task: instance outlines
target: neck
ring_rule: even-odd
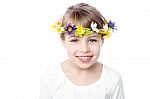
[[[98,80],[100,77],[102,69],[102,64],[97,62],[92,66],[89,68],[83,69],[76,66],[72,63],[71,63],[67,60],[63,62],[62,65],[63,72],[64,72],[67,78],[68,78],[74,83],[78,85],[87,85],[92,83]]]

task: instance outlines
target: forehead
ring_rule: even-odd
[[[101,36],[102,35],[95,33],[90,34],[92,35],[83,35],[82,37],[76,36],[74,35],[76,34],[69,34],[71,35],[65,34],[65,36],[69,38],[73,37],[80,38],[85,38],[96,37],[100,38]]]

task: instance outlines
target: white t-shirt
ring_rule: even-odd
[[[67,78],[62,70],[61,66],[59,66],[59,68],[52,69],[47,72],[45,72],[43,76],[42,76],[40,88],[40,99],[124,99],[124,95],[122,82],[121,77],[119,73],[113,69],[105,65],[103,65],[102,73],[100,79],[94,83],[91,84],[86,86],[80,86],[73,83]]]

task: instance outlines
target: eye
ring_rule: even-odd
[[[80,41],[77,39],[73,39],[71,40],[69,41],[71,42],[75,42],[73,43]]]
[[[89,42],[97,42],[97,40],[95,39],[89,39]]]

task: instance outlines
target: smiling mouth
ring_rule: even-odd
[[[89,56],[76,56],[78,60],[80,60],[82,62],[88,62],[92,59],[93,55]]]

